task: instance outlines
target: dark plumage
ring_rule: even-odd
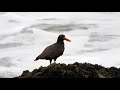
[[[36,61],[40,59],[45,59],[50,61],[50,65],[52,61],[52,59],[54,59],[54,63],[57,59],[57,58],[63,54],[65,48],[64,47],[64,40],[71,42],[69,39],[65,38],[65,35],[59,35],[58,40],[57,38],[57,42],[52,45],[51,45],[46,48],[45,49],[34,61]]]

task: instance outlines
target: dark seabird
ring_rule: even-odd
[[[45,48],[45,50],[33,61],[36,61],[40,59],[45,59],[50,61],[50,65],[52,61],[53,58],[54,60],[54,64],[56,62],[57,58],[63,54],[65,48],[64,47],[64,40],[71,42],[72,41],[68,39],[65,37],[66,36],[62,34],[60,35],[59,36],[56,43],[53,44]]]

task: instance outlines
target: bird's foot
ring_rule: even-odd
[[[53,62],[56,64],[56,61]]]

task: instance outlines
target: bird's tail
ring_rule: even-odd
[[[36,61],[40,59],[45,59],[40,55],[37,57],[36,58],[34,61]]]
[[[37,61],[37,59],[33,60],[36,61]]]
[[[38,56],[37,58],[33,61],[37,61],[38,60]]]

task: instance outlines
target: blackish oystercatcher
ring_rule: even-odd
[[[34,61],[36,61],[40,59],[45,59],[50,61],[50,65],[52,61],[53,58],[54,60],[54,64],[55,62],[59,56],[61,56],[63,53],[65,48],[64,47],[64,40],[71,42],[72,41],[68,39],[64,36],[66,35],[61,34],[60,36],[59,34],[59,38],[58,36],[57,42],[52,45],[51,45],[46,48],[45,49]]]

